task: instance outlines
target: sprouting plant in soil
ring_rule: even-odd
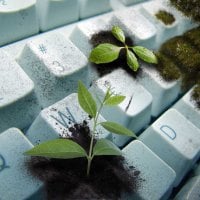
[[[121,150],[109,140],[105,139],[98,139],[94,145],[94,140],[96,133],[96,128],[100,125],[110,132],[117,134],[135,137],[136,139],[136,135],[133,132],[122,126],[114,122],[107,121],[103,122],[99,122],[99,118],[101,111],[104,106],[115,106],[121,103],[125,98],[125,96],[115,95],[108,89],[103,99],[100,103],[99,107],[97,109],[97,104],[92,95],[87,89],[81,81],[79,81],[78,86],[78,100],[81,107],[84,111],[92,117],[93,121],[93,127],[91,133],[91,138],[90,143],[89,152],[87,153],[84,148],[77,143],[69,139],[57,139],[48,141],[40,144],[34,147],[30,150],[25,153],[26,155],[60,159],[68,159],[84,157],[87,159],[87,173],[86,171],[87,177],[90,173],[90,170],[92,161],[95,156],[110,155],[114,155],[118,156],[122,155]]]
[[[137,71],[139,67],[139,64],[136,56],[137,56],[142,60],[148,63],[152,63],[156,64],[157,63],[157,59],[154,53],[150,50],[144,47],[140,46],[128,46],[125,41],[125,35],[123,31],[120,27],[116,26],[113,26],[111,31],[113,36],[119,41],[122,43],[122,46],[119,46],[108,43],[104,43],[100,44],[91,51],[89,58],[90,62],[97,64],[109,63],[115,61],[119,56],[121,50],[124,49],[126,50],[126,60],[127,64],[133,71]]]

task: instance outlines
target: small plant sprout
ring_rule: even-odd
[[[115,61],[119,56],[119,54],[122,49],[126,49],[126,58],[127,64],[133,71],[137,71],[139,67],[139,64],[137,58],[135,54],[142,60],[148,63],[152,63],[157,64],[157,59],[153,52],[146,48],[141,46],[135,46],[131,47],[126,44],[126,41],[125,36],[123,31],[120,27],[116,26],[112,27],[112,35],[124,45],[120,47],[109,43],[104,43],[99,45],[91,51],[89,58],[90,62],[97,64],[109,63]]]
[[[99,122],[99,118],[101,111],[104,106],[115,106],[121,103],[125,98],[125,96],[115,95],[108,89],[105,95],[98,108],[96,102],[90,93],[81,81],[79,81],[78,86],[78,101],[82,109],[88,114],[92,117],[93,123],[93,127],[91,131],[91,138],[90,143],[89,152],[87,153],[84,148],[77,143],[69,139],[57,139],[48,141],[40,144],[34,147],[30,150],[24,153],[27,155],[34,156],[39,156],[51,158],[64,159],[69,159],[83,157],[87,158],[87,177],[90,173],[91,163],[94,157],[94,156],[111,155],[115,155],[117,156],[122,155],[121,150],[114,144],[110,141],[106,139],[97,139],[95,143],[96,128],[100,125],[110,132],[117,134],[128,136],[137,138],[133,132],[122,126],[114,122],[107,121],[103,122]]]

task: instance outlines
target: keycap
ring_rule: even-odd
[[[109,30],[109,29],[108,25],[104,19],[105,18],[95,18],[93,19],[88,20],[81,22],[79,22],[73,30],[69,37],[70,40],[87,56],[85,57],[89,57],[89,54],[92,48],[92,43],[91,45],[90,41],[93,35],[102,31],[104,31]]]
[[[116,25],[120,26],[126,34],[128,36],[132,38],[134,42],[134,44],[140,45],[148,48],[153,49],[155,45],[156,33],[156,29],[154,25],[135,9],[133,8],[129,8],[127,9],[122,10],[118,11],[115,11],[109,23],[109,24],[113,26]]]
[[[173,187],[173,183],[176,175],[173,169],[170,167],[164,162],[146,146],[141,142],[136,140],[137,141],[133,141],[126,146],[122,151],[129,167],[132,168],[136,169],[139,173],[139,177],[143,180],[139,184],[138,191],[137,191],[133,194],[129,196],[127,195],[121,199],[129,200],[134,199],[152,199],[150,200],[166,199],[170,194]]]
[[[71,135],[69,128],[75,126],[73,125],[83,123],[84,120],[87,121],[89,127],[92,129],[93,122],[78,104],[78,100],[77,93],[73,93],[62,100],[41,111],[41,112],[34,122],[32,124],[26,134],[26,135],[31,142],[35,145],[45,141],[58,138],[59,136],[64,137],[70,137]],[[105,138],[112,139],[112,138],[109,132],[99,126],[98,125],[97,129],[99,136]],[[101,117],[100,117],[100,121],[106,121]]]
[[[3,50],[0,50],[0,132],[4,131],[10,127],[15,126],[20,128],[24,128],[30,125],[34,119],[40,111],[34,90],[34,85],[32,81],[14,60],[9,57]]]
[[[143,128],[148,125],[150,121],[151,109],[152,97],[150,93],[146,90],[125,71],[121,69],[117,69],[111,73],[101,78],[94,82],[90,90],[95,94],[101,99],[104,97],[106,92],[108,88],[111,88],[111,93],[123,95],[126,97],[122,103],[117,106],[113,107],[107,107],[103,108],[102,113],[103,117],[107,120],[117,122],[131,129],[136,133]],[[117,145],[122,146],[131,138],[123,136],[114,136],[114,141]]]
[[[38,0],[36,6],[37,4],[37,11],[39,18],[40,29],[41,31],[45,31],[62,25],[68,24],[75,21],[78,21],[79,17],[79,4],[78,0],[45,0],[42,1]]]
[[[162,2],[155,1],[151,2],[142,3],[140,12],[150,21],[154,24],[157,30],[156,39],[156,49],[158,49],[160,45],[166,41],[166,40],[179,34],[178,30],[178,26],[179,22],[177,18],[176,18],[168,7],[163,6]],[[171,14],[174,18],[175,21],[171,24],[166,24],[156,17],[156,13],[157,15],[159,12],[160,11],[164,11]]]
[[[196,176],[196,177],[191,178],[183,187],[178,193],[174,199],[175,200],[199,200],[200,198],[200,189],[199,191],[200,185],[200,176]]]
[[[176,180],[173,186],[177,186],[183,178],[200,156],[200,130],[196,127],[182,115],[174,109],[169,109],[159,118],[147,129],[140,135],[139,139],[170,166],[173,168],[176,173]]]
[[[30,1],[24,0],[13,1],[11,0],[1,0],[0,3],[0,28],[1,26],[0,33],[1,37],[0,38],[0,46],[26,37],[30,36],[39,32],[39,26],[36,13],[36,0],[28,0]]]
[[[33,147],[33,146],[27,139],[19,129],[15,128],[11,128],[0,134],[0,186],[1,184],[0,191],[0,199],[3,200],[31,199],[44,199],[43,185],[40,181],[35,179],[29,172],[25,163],[27,159],[23,154],[24,152]]]
[[[146,0],[120,0],[124,5],[128,6],[138,3],[144,2]]]
[[[67,39],[60,34],[49,34],[36,38],[31,41],[27,43],[17,61],[35,83],[35,87],[38,98],[42,106],[46,107],[60,100],[71,93],[77,91],[77,84],[78,80],[81,80],[87,85],[88,70],[87,65],[87,58]]]
[[[80,7],[80,17],[81,19],[89,17],[100,14],[102,14],[102,13],[110,11],[111,9],[110,1],[106,0],[100,0],[102,1],[96,0],[81,0],[79,1]]]
[[[151,113],[153,117],[157,117],[170,106],[171,106],[173,102],[177,99],[179,94],[181,90],[181,84],[180,80],[176,81],[169,81],[171,82],[166,81],[161,77],[159,73],[155,68],[155,67],[149,64],[141,64],[142,74],[137,80],[142,85],[151,93],[153,97],[152,102],[152,108]]]
[[[196,106],[194,101],[192,101],[191,97],[194,87],[188,91],[173,107],[174,108],[179,112],[182,114],[197,127],[200,129],[200,111]]]

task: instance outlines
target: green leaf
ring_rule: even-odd
[[[100,124],[107,130],[113,133],[123,135],[129,136],[137,138],[137,137],[133,132],[121,125],[117,123],[113,122],[112,122],[106,121],[108,122],[101,122]]]
[[[97,110],[96,102],[95,101],[90,93],[81,81],[79,81],[78,84],[78,99],[79,103],[83,110],[91,116],[94,117],[96,116]]]
[[[140,46],[136,46],[131,48],[133,49],[133,50],[139,58],[145,61],[145,62],[157,64],[158,62],[157,58],[154,53],[150,50],[144,47]]]
[[[110,87],[109,87],[106,92],[103,102],[104,102],[109,98],[111,97],[112,93],[110,93]]]
[[[115,95],[117,96],[112,96],[108,98],[105,102],[105,105],[112,106],[114,106],[120,104],[125,98],[125,96]]]
[[[112,34],[113,34],[115,38],[123,43],[125,43],[125,37],[124,33],[121,28],[117,26],[113,26],[112,30]]]
[[[128,50],[127,51],[127,63],[128,65],[133,71],[137,71],[139,67],[139,64],[136,57],[132,51]]]
[[[36,146],[30,150],[25,152],[26,155],[35,156],[39,156],[52,158],[67,159],[82,157],[87,157],[87,153],[85,151],[80,145],[76,143],[71,140],[67,139],[56,139],[54,140],[48,141],[43,143]]]
[[[93,156],[108,155],[118,155],[118,156],[122,155],[122,153],[120,149],[110,141],[106,139],[98,139],[96,143],[93,150]]]
[[[108,43],[104,43],[99,45],[91,51],[89,58],[90,62],[93,62],[97,64],[105,63],[109,63],[115,60],[119,57],[119,53],[121,49],[122,48]]]

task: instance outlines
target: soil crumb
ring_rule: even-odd
[[[86,175],[86,171],[87,161],[85,158],[67,159],[49,159],[42,157],[31,157],[26,163],[28,168],[33,175],[45,183],[47,193],[46,195],[48,200],[70,200],[74,199],[79,200],[83,200],[87,199],[94,200],[100,199],[109,200],[116,200],[120,199],[121,193],[125,192],[129,193],[136,192],[138,188],[144,180],[140,176],[140,171],[139,171],[133,167],[126,167],[124,158],[120,156],[96,156],[92,162],[90,175],[88,178]],[[90,141],[90,131],[88,127],[86,121],[81,124],[77,124],[70,128],[73,136],[73,140],[83,146],[87,152]]]

